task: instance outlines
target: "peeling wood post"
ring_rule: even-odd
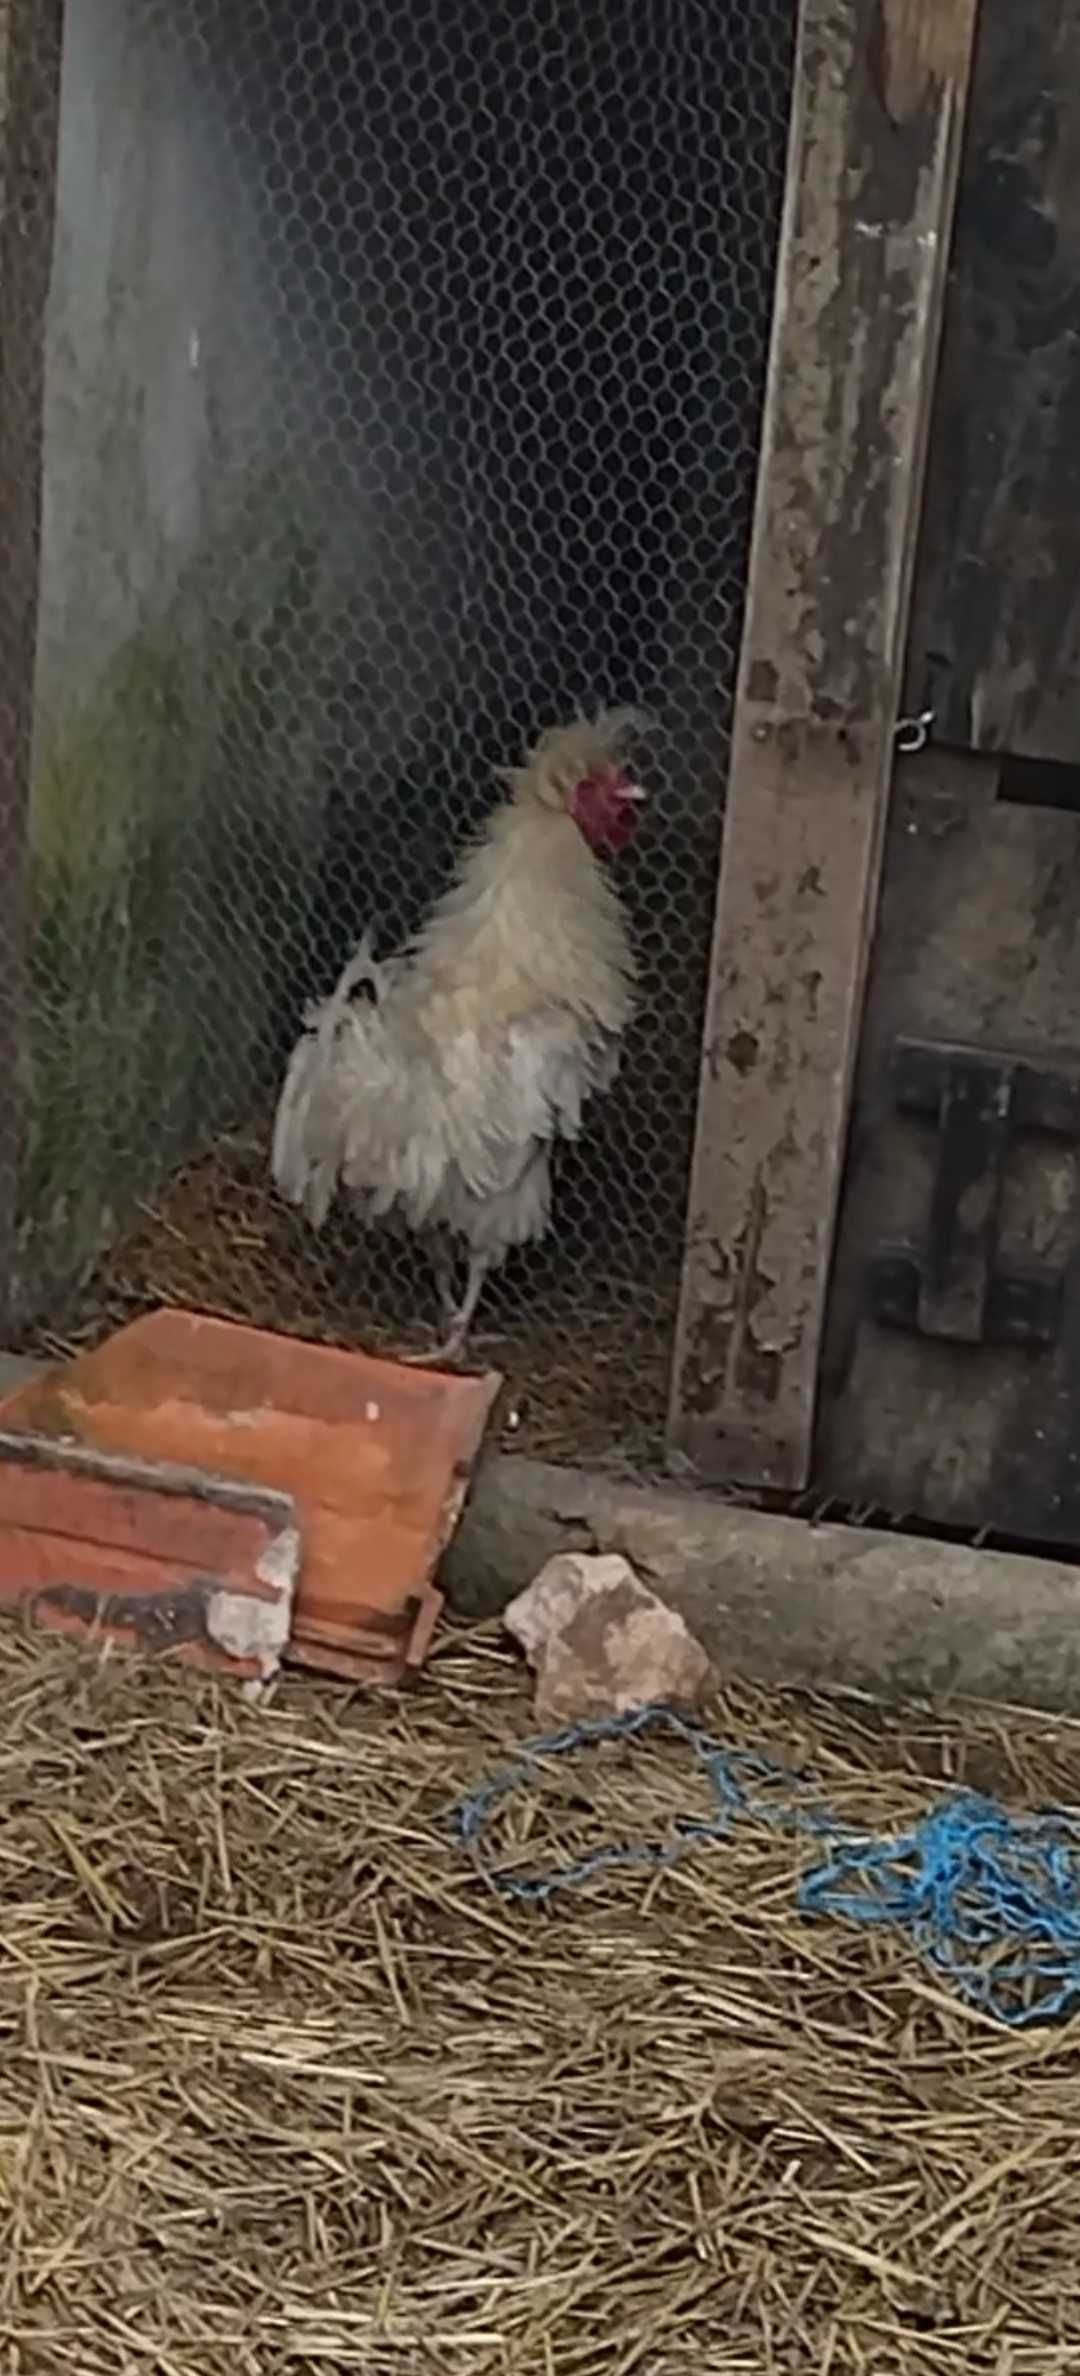
[[[949,244],[978,0],[802,0],[789,165],[715,932],[670,1415],[669,1448],[705,1477],[798,1489],[809,1478],[817,1369],[869,942],[873,930]]]
[[[39,580],[45,322],[55,211],[63,0],[0,0],[0,532],[3,565],[0,580],[0,1333],[10,1323],[16,1251],[16,1204],[20,1133],[19,1097],[24,1064],[27,874],[34,686]]]

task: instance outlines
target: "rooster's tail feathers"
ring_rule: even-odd
[[[353,991],[365,981],[371,984],[378,1000],[383,985],[382,970],[374,960],[372,934],[368,928],[330,996],[305,1010],[305,1030],[291,1055],[275,1116],[272,1147],[272,1174],[281,1195],[304,1210],[315,1229],[323,1226],[338,1184],[344,1149],[334,1076],[338,1039]]]
[[[279,1193],[290,1202],[304,1208],[314,1228],[322,1227],[337,1187],[338,1156],[325,1129],[318,1129],[319,1120],[331,1111],[327,1091],[330,1054],[315,1032],[308,1031],[296,1045],[289,1063],[275,1115],[272,1148],[272,1171]]]

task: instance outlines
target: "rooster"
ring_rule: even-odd
[[[309,1010],[282,1087],[273,1134],[273,1174],[279,1190],[319,1229],[340,1186],[354,1199],[365,1222],[395,1216],[436,1242],[445,1338],[424,1360],[451,1361],[463,1353],[486,1277],[513,1248],[542,1238],[550,1220],[552,1151],[557,1140],[576,1138],[588,1099],[611,1086],[632,1007],[635,963],[621,904],[603,862],[629,844],[645,794],[625,765],[626,743],[642,720],[629,709],[545,731],[519,767],[500,771],[509,795],[460,859],[454,881],[405,950],[379,963],[367,932],[328,1001]],[[468,1255],[464,1294],[454,1299],[455,1248]]]

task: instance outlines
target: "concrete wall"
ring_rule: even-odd
[[[219,554],[214,593],[219,614],[255,587],[267,596],[290,529],[307,542],[321,615],[340,626],[358,604],[408,620],[420,641],[456,521],[439,520],[440,479],[420,453],[431,445],[430,393],[404,381],[396,348],[374,320],[386,272],[385,243],[369,271],[354,239],[338,251],[303,151],[319,109],[319,58],[310,59],[310,87],[288,104],[277,73],[290,13],[273,0],[244,19],[206,0],[68,0],[63,79],[58,223],[49,328],[41,694],[48,710],[92,683],[104,657],[166,608],[195,559]],[[385,702],[359,721],[367,751]],[[414,705],[428,711],[433,686],[424,679]]]
[[[334,775],[346,750],[359,778],[391,764],[390,737],[424,736],[438,694],[439,645],[423,635],[440,569],[437,490],[409,467],[409,391],[393,387],[370,333],[355,259],[348,275],[305,218],[302,117],[285,126],[276,75],[287,22],[266,8],[245,19],[204,0],[68,0],[63,68],[57,229],[48,326],[44,520],[32,853],[34,982],[28,1068],[19,1299],[26,1311],[48,1303],[118,1229],[137,1194],[226,1121],[251,1118],[299,1002],[291,993]],[[412,604],[411,666],[391,713],[371,654],[380,661]],[[272,185],[287,128],[297,157],[297,195]],[[371,433],[378,416],[393,424],[396,475]]]
[[[182,52],[162,35],[159,12],[130,0],[68,0],[63,69],[57,232],[49,318],[40,693],[47,717],[91,688],[106,658],[168,605],[185,569],[223,525],[238,482],[269,456],[271,411],[260,398],[275,357],[264,267],[249,198],[222,120],[215,121],[187,71]]]
[[[63,64],[57,229],[48,321],[42,571],[31,850],[32,974],[18,1297],[29,1313],[78,1273],[218,1102],[202,1054],[220,1002],[201,960],[222,931],[217,895],[228,897],[229,842],[237,823],[222,778],[222,739],[241,692],[235,634],[244,600],[219,615],[213,583],[230,544],[246,562],[247,592],[258,586],[265,529],[249,508],[271,462],[259,389],[273,369],[273,347],[253,223],[219,123],[199,104],[156,12],[132,0],[69,0]],[[251,1052],[266,952],[245,940],[242,911],[219,985],[235,1017],[235,1053]]]

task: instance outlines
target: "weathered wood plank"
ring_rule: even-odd
[[[910,699],[935,709],[938,733],[949,743],[1077,764],[1080,755],[1080,0],[983,0],[959,196],[917,577],[908,676]]]
[[[1069,1547],[1080,1541],[1080,933],[1080,816],[996,798],[999,768],[993,756],[937,750],[899,764],[888,833],[822,1359],[813,1474],[813,1499]],[[949,1152],[958,1091],[978,1092],[979,1076],[994,1088],[1004,1143],[995,1147],[993,1131],[969,1130],[959,1166]],[[911,1043],[934,1050],[931,1083],[938,1095],[912,1094]],[[961,1284],[968,1262],[983,1272],[977,1297],[935,1295],[935,1283]]]
[[[14,1269],[16,1199],[20,1128],[18,1087],[21,1070],[26,956],[26,888],[34,674],[38,606],[45,316],[54,224],[63,0],[0,0],[0,515],[3,561],[0,577],[0,1332],[6,1325]]]
[[[713,956],[670,1419],[670,1448],[705,1475],[795,1487],[807,1478],[820,1338],[868,947],[875,907],[941,309],[977,0],[802,0],[786,202]]]

